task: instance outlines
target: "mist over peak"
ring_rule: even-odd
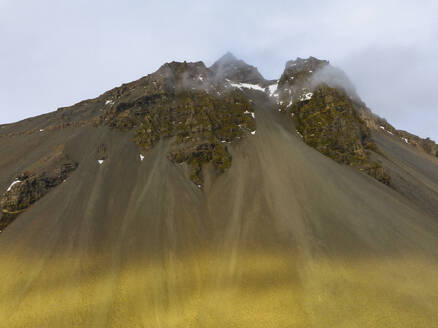
[[[231,52],[227,52],[216,61],[216,63],[227,64],[231,62],[239,61],[238,60]]]
[[[313,88],[317,87],[318,85],[323,83],[331,87],[335,88],[342,89],[352,98],[356,100],[360,99],[352,82],[348,77],[343,70],[334,66],[330,65],[325,65],[315,71],[311,78],[311,83]]]
[[[246,83],[261,84],[265,84],[266,82],[265,78],[261,74],[256,67],[248,64],[244,61],[236,58],[234,55],[228,52],[215,62],[210,68],[215,74],[218,79],[228,79],[237,82]]]

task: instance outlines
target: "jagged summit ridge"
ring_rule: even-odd
[[[216,61],[213,65],[223,65],[232,63],[237,62],[239,62],[239,60],[235,55],[230,52],[227,52]]]
[[[244,83],[266,85],[267,82],[264,78],[260,73],[257,68],[248,64],[242,60],[237,59],[233,54],[227,53],[214,63],[210,68],[214,73],[217,79],[221,80],[228,79],[235,82]]]
[[[299,71],[307,70],[311,70],[315,71],[326,65],[330,65],[329,61],[325,60],[321,60],[311,56],[307,58],[302,58],[298,57],[294,60],[290,60],[286,62],[285,66],[285,70],[289,70],[298,72]]]

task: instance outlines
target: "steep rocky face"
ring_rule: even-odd
[[[187,163],[190,168],[190,179],[199,186],[203,186],[202,166],[211,162],[219,174],[231,166],[231,157],[225,145],[255,132],[254,111],[247,97],[241,91],[216,83],[212,79],[212,73],[201,63],[173,63],[165,65],[156,72],[145,78],[139,94],[132,93],[128,94],[122,93],[109,101],[102,115],[102,122],[112,127],[124,130],[132,130],[134,141],[145,150],[151,149],[160,139],[175,137],[171,151],[167,157],[175,163]]]
[[[370,131],[366,123],[361,117],[361,112],[365,112],[367,108],[356,95],[354,89],[343,75],[330,66],[328,62],[311,57],[307,59],[299,59],[288,62],[278,85],[279,103],[279,110],[287,113],[295,122],[297,131],[307,144],[327,156],[340,163],[357,167],[383,183],[389,185],[390,177],[379,163],[370,160],[370,151],[379,152],[372,139]]]
[[[308,59],[299,58],[295,60],[288,61],[286,64],[285,69],[278,83],[278,89],[280,109],[284,110],[295,102],[309,98],[314,87],[315,87],[312,80],[312,76],[319,70],[330,63],[327,61],[319,60],[313,57],[309,57]]]
[[[311,99],[297,102],[292,105],[289,110],[296,124],[297,130],[303,138],[306,143],[337,162],[357,167],[385,184],[390,184],[390,177],[378,163],[370,160],[370,151],[377,151],[377,147],[372,140],[370,132],[366,125],[360,118],[356,110],[352,101],[345,92],[323,85],[319,85],[313,92]]]
[[[366,149],[372,147],[372,143],[370,134],[367,128],[360,120],[355,110],[351,101],[343,92],[327,86],[322,85],[313,91],[313,95],[309,100],[305,100],[295,103],[290,107],[290,111],[296,123],[297,130],[303,137],[304,141],[324,154],[334,159],[338,162],[352,165],[362,163],[366,158]]]
[[[210,67],[211,71],[215,74],[215,78],[221,81],[226,79],[230,80],[234,82],[254,84],[265,85],[267,82],[259,72],[257,68],[253,66],[249,65],[242,60],[239,60],[230,53],[227,53],[217,61]]]
[[[15,216],[48,193],[51,190],[68,178],[71,172],[75,170],[78,164],[71,160],[65,152],[63,146],[59,146],[50,154],[44,157],[26,169],[25,172],[18,174],[7,190],[3,192],[0,199],[0,203],[3,215],[0,221],[0,230],[12,220]]]

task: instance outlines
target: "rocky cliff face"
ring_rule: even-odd
[[[29,167],[23,172],[18,174],[6,191],[4,191],[0,198],[0,203],[3,215],[0,221],[0,230],[10,223],[14,217],[37,201],[50,191],[60,184],[65,181],[76,168],[77,164],[69,158],[64,151],[64,147],[62,145],[55,148],[52,153],[42,158]]]
[[[299,58],[295,60],[288,61],[286,64],[285,69],[278,83],[278,90],[280,105],[283,110],[294,103],[311,97],[311,93],[315,86],[312,78],[317,71],[320,70],[329,65],[328,61],[319,60],[313,57],[306,59]]]
[[[215,78],[219,81],[230,80],[235,82],[244,83],[264,85],[268,83],[260,73],[256,67],[249,65],[242,60],[240,60],[235,57],[231,53],[227,53],[212,65],[210,69],[214,74]]]
[[[205,164],[212,163],[217,172],[221,173],[230,167],[232,159],[227,149],[228,144],[255,133],[254,111],[247,97],[240,91],[217,82],[212,71],[208,69],[201,63],[173,63],[165,65],[155,73],[147,77],[141,86],[139,91],[134,91],[130,94],[122,93],[106,101],[108,105],[102,115],[102,123],[123,130],[132,130],[133,140],[146,151],[151,149],[161,140],[167,138],[174,138],[171,151],[168,155],[169,160],[179,164],[184,163],[189,164],[191,180],[200,187],[203,185],[202,168]]]
[[[278,84],[279,111],[284,112],[295,121],[297,131],[306,143],[320,152],[338,162],[358,168],[385,184],[390,185],[390,177],[379,163],[370,159],[370,153],[379,151],[372,139],[371,133],[366,121],[361,118],[361,113],[368,110],[356,94],[352,85],[343,74],[330,66],[328,62],[311,57],[307,59],[299,58],[286,64],[285,70]]]
[[[319,85],[312,93],[312,97],[308,100],[304,100],[297,102],[291,106],[289,110],[296,124],[297,130],[303,138],[306,143],[337,162],[357,167],[366,172],[381,182],[388,185],[390,184],[390,177],[380,164],[370,159],[370,152],[378,150],[376,145],[372,140],[371,134],[364,121],[361,120],[356,110],[352,101],[345,92],[323,85]]]

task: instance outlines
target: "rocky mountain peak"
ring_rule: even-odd
[[[232,54],[228,52],[213,64],[210,68],[213,72],[218,80],[228,79],[234,82],[256,84],[266,84],[266,80],[264,78],[260,73],[257,68],[253,66],[246,63],[245,61],[238,59]]]
[[[172,62],[163,64],[155,74],[168,75],[166,76],[172,75],[176,78],[179,78],[183,75],[191,75],[208,74],[208,69],[202,61],[194,62],[178,62],[174,61]]]
[[[217,63],[220,64],[224,64],[229,63],[236,62],[240,61],[230,52],[225,53],[222,57],[217,60],[215,64]]]
[[[304,70],[308,70],[315,71],[321,68],[326,65],[329,65],[329,61],[317,59],[317,58],[311,56],[306,59],[305,59],[298,57],[297,59],[288,61],[285,66],[285,71],[290,72],[299,72]]]
[[[165,79],[167,84],[171,88],[181,89],[194,88],[205,87],[205,82],[212,77],[212,73],[205,65],[202,61],[196,62],[174,62],[167,63],[161,66],[159,70],[153,74],[153,75],[159,79]]]

